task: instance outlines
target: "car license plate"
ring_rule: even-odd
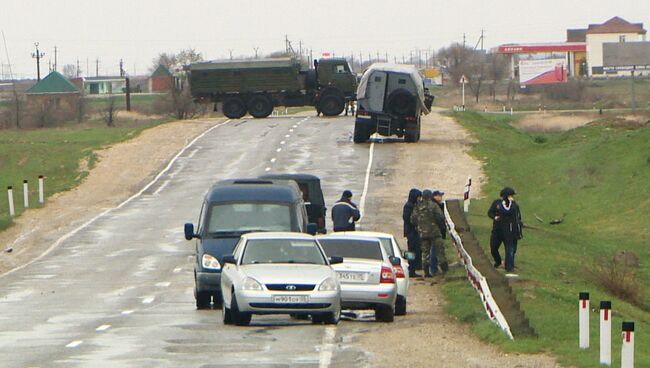
[[[354,282],[364,282],[366,281],[368,277],[368,273],[354,272],[338,272],[338,276],[341,281]]]
[[[298,296],[282,295],[280,296],[273,296],[273,303],[284,304],[308,303],[308,296]]]

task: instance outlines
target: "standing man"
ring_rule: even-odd
[[[490,241],[490,245],[491,253],[494,259],[494,267],[497,268],[501,265],[502,261],[499,251],[501,243],[505,244],[506,253],[505,258],[505,268],[507,272],[513,272],[515,267],[515,255],[517,248],[517,241],[523,238],[521,215],[518,204],[514,200],[515,191],[509,187],[505,187],[500,194],[501,198],[494,201],[488,211],[488,216],[493,220],[493,224]]]
[[[355,222],[359,220],[361,216],[356,204],[351,201],[352,193],[350,190],[345,190],[340,200],[336,202],[332,208],[332,213],[333,229],[335,232],[342,231],[355,231]]]
[[[409,277],[416,277],[420,276],[416,272],[417,268],[421,267],[421,258],[420,239],[416,225],[412,223],[411,216],[418,202],[422,195],[421,191],[415,188],[412,188],[409,193],[408,199],[403,208],[403,219],[404,235],[407,239],[408,250],[415,254],[415,258],[409,268]]]
[[[421,200],[415,208],[411,216],[411,220],[417,227],[420,238],[421,246],[421,253],[422,267],[425,273],[425,277],[432,277],[437,269],[437,265],[430,265],[430,254],[435,243],[440,244],[442,240],[439,223],[444,220],[444,216],[440,210],[439,206],[433,201],[431,190],[423,190]]]
[[[433,199],[440,209],[442,217],[437,224],[438,224],[441,233],[441,237],[438,242],[434,243],[434,249],[431,253],[431,266],[432,270],[437,270],[438,265],[443,274],[448,271],[448,262],[446,258],[446,251],[444,241],[446,239],[447,229],[444,213],[444,199],[443,201],[444,192],[439,190],[433,191]]]

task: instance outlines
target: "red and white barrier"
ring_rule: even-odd
[[[600,304],[600,364],[603,365],[611,366],[611,301],[601,301]]]
[[[13,195],[13,190],[12,186],[8,186],[7,188],[8,198],[9,209],[9,213],[11,217],[15,216],[14,200]]]
[[[464,212],[467,213],[469,212],[470,198],[470,192],[472,180],[469,176],[468,179],[467,183],[464,188],[464,196],[463,200],[464,208]]]
[[[39,175],[38,179],[39,187],[39,203],[42,204],[44,203],[44,179],[43,175]]]
[[[588,349],[590,344],[589,338],[590,334],[589,329],[589,292],[580,292],[579,295],[579,345],[580,349]]]
[[[29,206],[29,197],[28,186],[28,182],[29,181],[25,180],[23,182],[23,202],[24,208],[28,208]]]
[[[469,281],[478,293],[482,300],[482,304],[488,317],[504,331],[510,339],[514,339],[507,321],[493,297],[486,279],[473,265],[471,256],[467,252],[464,247],[461,238],[455,229],[455,225],[452,220],[445,204],[444,208],[444,212],[447,224],[448,230],[459,256],[465,267]]]
[[[622,339],[621,362],[621,368],[634,368],[634,322],[622,322]]]

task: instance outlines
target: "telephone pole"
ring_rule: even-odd
[[[54,61],[53,70],[56,71],[57,71],[57,58],[58,50],[57,46],[54,46]]]
[[[35,43],[34,44],[36,49],[36,53],[32,53],[32,58],[34,58],[36,59],[37,69],[37,80],[39,81],[41,80],[40,73],[40,60],[44,55],[45,57],[45,53],[40,52],[38,48],[39,47],[39,43],[37,42]]]
[[[124,77],[125,75],[125,73],[123,67],[123,61],[124,60],[120,59],[119,64],[120,73],[120,77]]]
[[[80,76],[80,63],[78,58],[77,57],[76,64],[76,77],[79,78]]]
[[[99,75],[99,64],[100,62],[98,58],[97,57],[95,61],[96,65],[96,77],[100,76]]]
[[[258,51],[260,47],[255,47],[253,48],[255,53],[255,57],[257,60],[258,56]]]
[[[233,58],[233,51],[235,50],[231,49],[228,49],[230,57],[230,60],[234,59]]]

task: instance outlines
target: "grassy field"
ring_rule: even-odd
[[[45,191],[46,197],[58,192],[69,190],[78,185],[88,172],[80,170],[80,162],[85,159],[90,169],[96,159],[94,151],[108,145],[134,137],[147,128],[160,124],[166,120],[159,120],[136,124],[130,122],[122,123],[118,122],[117,127],[108,128],[104,123],[86,124],[82,127],[77,125],[63,128],[49,128],[34,130],[0,130],[0,188],[3,192],[0,196],[0,230],[7,228],[12,222],[8,212],[8,199],[5,191],[8,186],[14,186],[14,199],[17,215],[23,212],[23,191],[22,184],[25,179],[29,181],[30,207],[38,207],[38,176],[43,174],[46,178]]]
[[[131,94],[131,106],[134,111],[149,113],[153,112],[153,103],[162,95],[152,94]],[[109,101],[110,96],[104,96],[100,97],[86,97],[85,100],[90,112],[96,112],[105,109]],[[126,98],[124,94],[112,96],[115,100],[115,105],[118,110],[125,110],[126,106]]]
[[[535,228],[526,230],[517,253],[517,265],[520,278],[511,283],[539,338],[508,341],[499,329],[487,321],[476,294],[462,277],[446,283],[444,289],[449,301],[448,311],[460,319],[471,323],[474,331],[486,340],[500,344],[508,351],[535,352],[550,352],[559,357],[561,364],[589,367],[598,367],[598,306],[600,300],[611,300],[613,304],[613,340],[612,347],[614,367],[620,364],[620,333],[622,320],[636,321],[636,367],[650,367],[650,271],[648,267],[650,236],[650,126],[617,126],[605,122],[562,133],[532,134],[510,127],[512,117],[467,113],[453,115],[480,140],[470,152],[483,161],[489,181],[483,188],[488,198],[472,201],[469,217],[470,225],[489,255],[488,243],[491,223],[486,214],[489,205],[502,187],[507,185],[516,188],[525,223]],[[640,290],[636,303],[621,300],[596,281],[593,272],[603,259],[611,259],[617,250],[633,251],[641,260],[641,268],[626,271]],[[578,349],[578,322],[577,317],[578,295],[579,291],[589,291],[591,295],[591,349],[583,352]],[[564,217],[561,225],[548,225],[549,220]],[[536,220],[536,216],[544,219],[544,224]]]

